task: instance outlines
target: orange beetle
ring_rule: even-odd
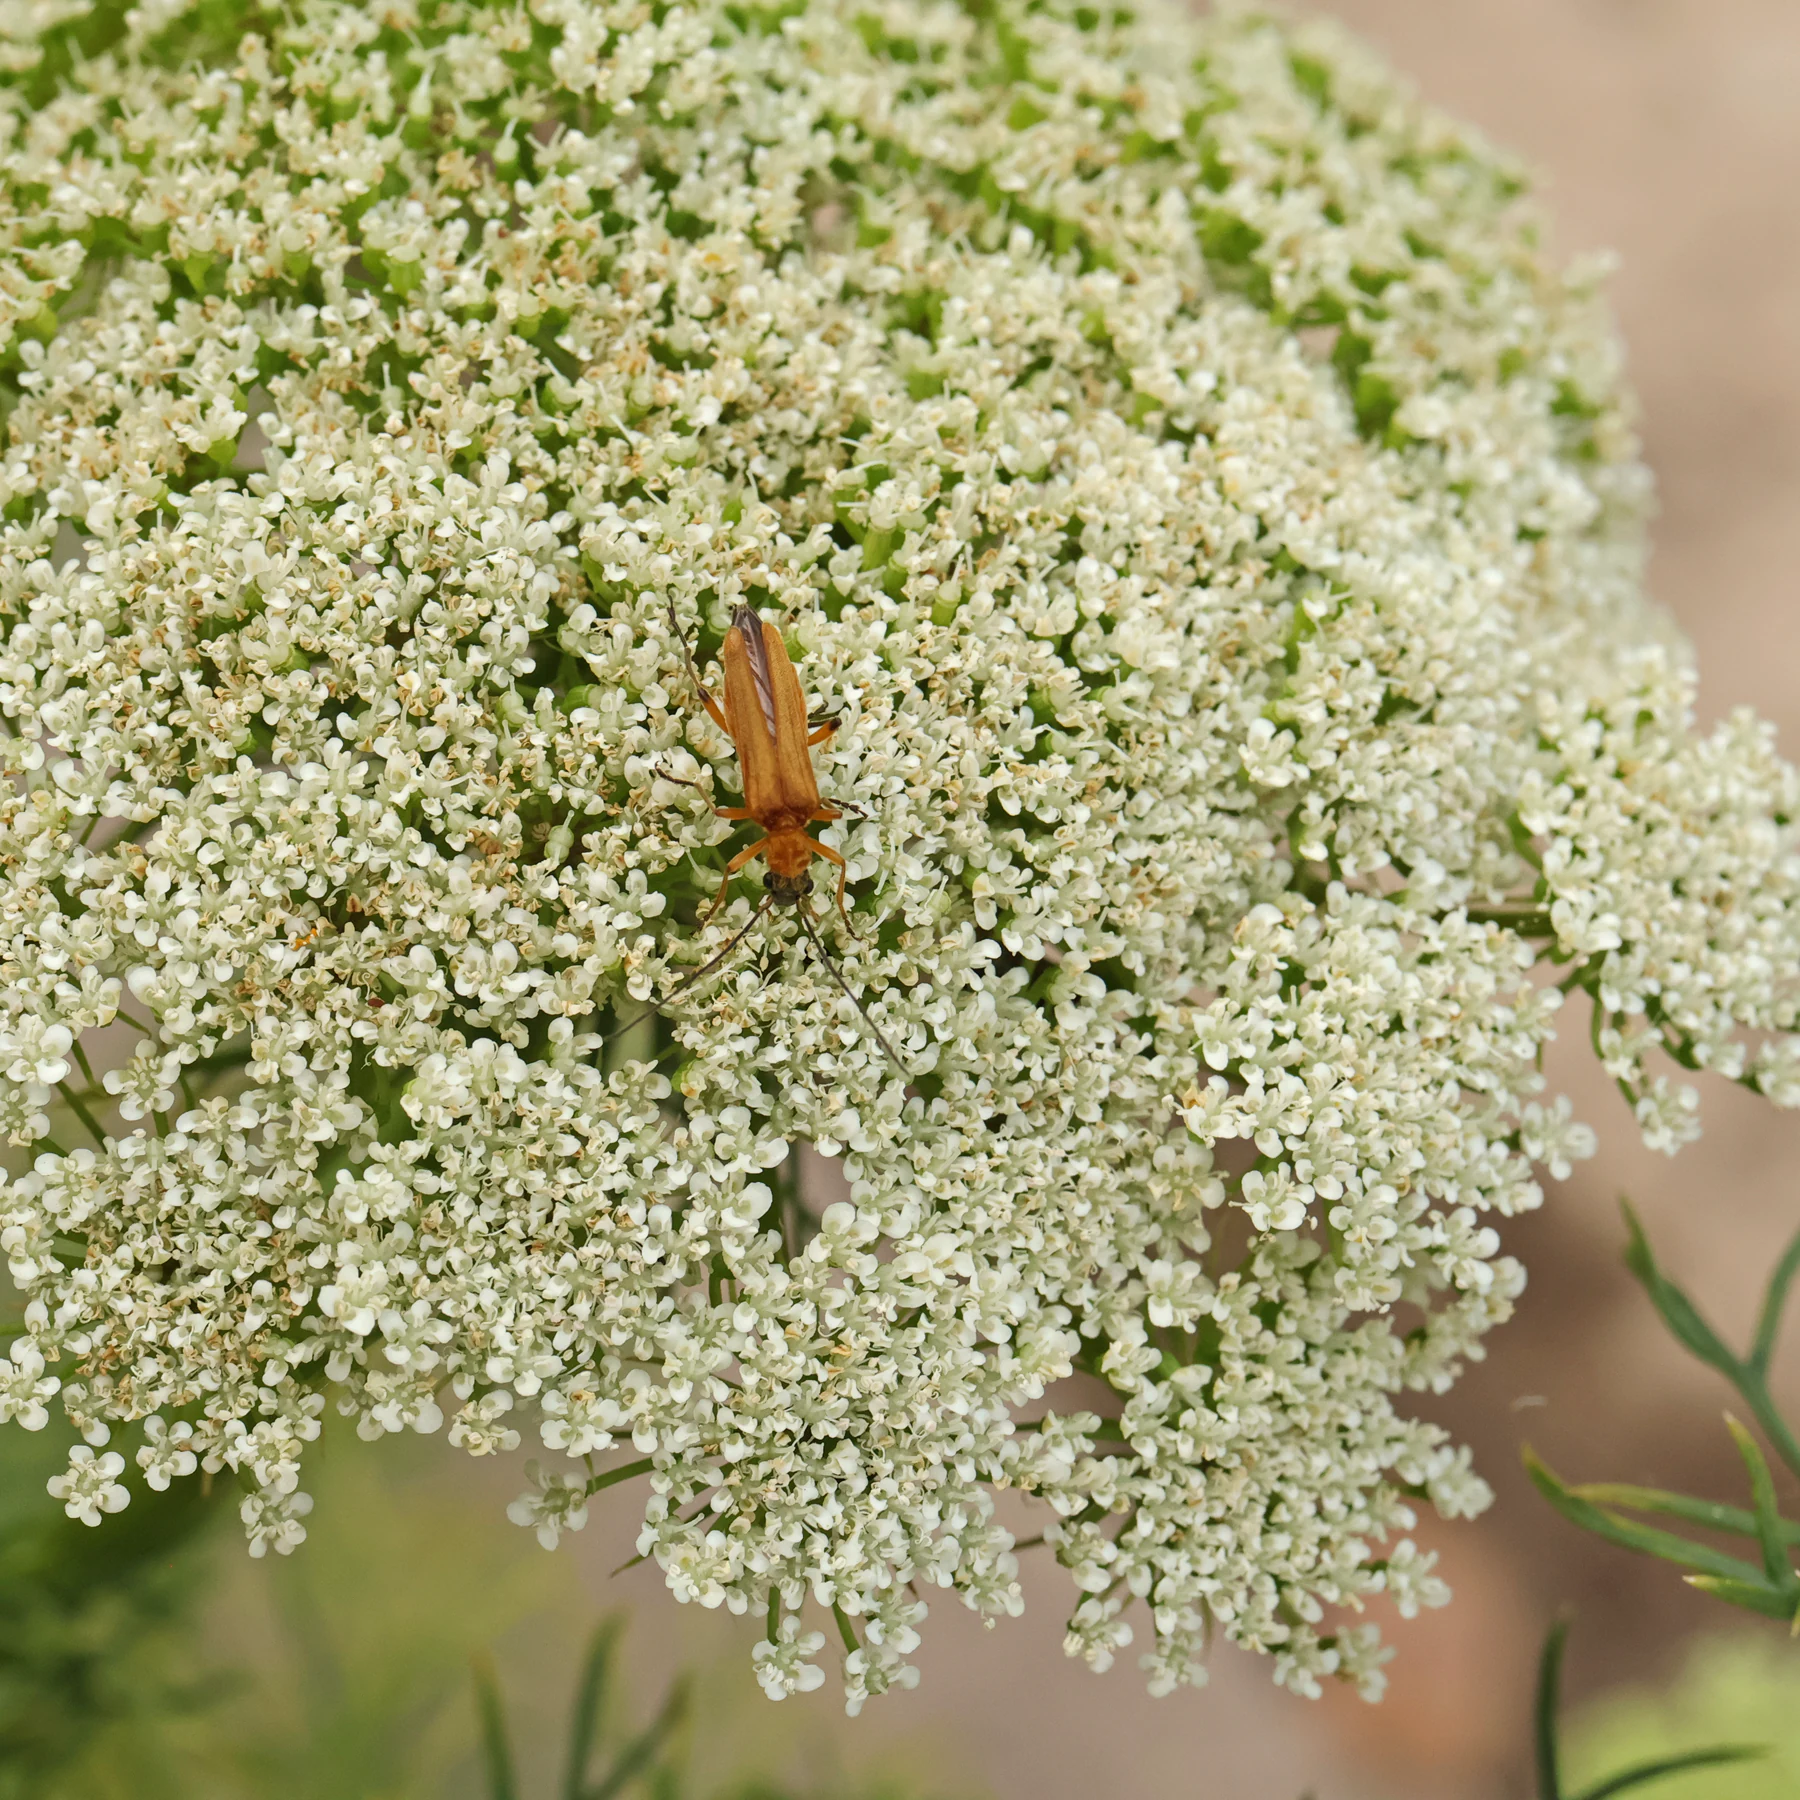
[[[725,903],[732,878],[759,855],[769,867],[764,883],[773,904],[797,907],[812,888],[808,871],[813,857],[823,858],[838,870],[837,907],[848,929],[845,901],[847,869],[843,856],[806,834],[808,825],[843,818],[842,810],[822,803],[809,751],[837,731],[835,719],[812,725],[796,674],[780,634],[749,605],[738,605],[722,647],[725,687],[723,709],[701,682],[683,642],[693,683],[707,712],[731,737],[739,757],[745,805],[738,808],[715,808],[718,818],[757,823],[766,834],[731,859],[707,920]]]
[[[811,721],[796,674],[779,633],[748,604],[736,607],[721,650],[726,682],[723,708],[702,683],[670,603],[670,624],[681,641],[691,680],[710,717],[731,736],[739,758],[745,805],[714,810],[719,818],[760,824],[765,835],[732,857],[704,924],[725,904],[733,876],[760,855],[768,866],[765,901],[720,951],[678,984],[663,1004],[673,1001],[722,964],[772,904],[791,908],[821,966],[852,1003],[903,1080],[906,1068],[849,985],[815,930],[805,899],[811,890],[810,863],[818,856],[838,869],[836,904],[847,930],[851,928],[846,903],[847,868],[843,856],[807,835],[807,826],[844,817],[843,809],[822,803],[809,751],[836,731],[836,720]]]

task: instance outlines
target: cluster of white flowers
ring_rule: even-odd
[[[1560,1002],[1572,1000],[1654,1144],[1695,1128],[1668,1058],[1800,1103],[1800,788],[1753,719],[1697,733],[1684,651],[1640,592],[1647,492],[1596,278],[1545,267],[1516,174],[1329,29],[1059,0],[300,0],[211,39],[227,10],[56,3],[11,9],[1,63],[0,313],[9,411],[0,462],[0,1129],[20,1151],[0,1192],[0,1239],[27,1307],[0,1378],[0,1414],[36,1429],[56,1400],[89,1442],[53,1489],[90,1521],[121,1501],[119,1433],[150,1483],[231,1469],[255,1550],[303,1537],[302,1455],[333,1410],[368,1436],[440,1429],[478,1456],[538,1438],[548,1459],[512,1515],[551,1544],[615,1481],[648,1490],[641,1541],[678,1597],[768,1618],[757,1674],[772,1696],[815,1686],[823,1642],[842,1643],[850,1704],[902,1682],[932,1586],[992,1616],[1020,1610],[1019,1559],[993,1492],[1027,1495],[1078,1592],[1067,1644],[1099,1668],[1134,1640],[1157,1691],[1195,1680],[1214,1632],[1270,1653],[1287,1685],[1383,1680],[1365,1602],[1441,1603],[1412,1508],[1470,1515],[1489,1498],[1467,1457],[1395,1398],[1448,1385],[1523,1284],[1494,1227],[1593,1145],[1537,1071]],[[738,766],[688,680],[742,602],[776,623],[837,736],[815,753],[858,930],[816,913],[866,1021],[782,911],[754,920],[755,876],[700,922],[743,828],[718,819]],[[846,1199],[799,1181],[800,1145],[842,1162]]]

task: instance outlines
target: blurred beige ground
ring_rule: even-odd
[[[1149,1701],[1128,1656],[1104,1679],[1060,1656],[1063,1589],[1055,1570],[1036,1571],[1027,1617],[990,1634],[947,1602],[933,1608],[919,1691],[881,1702],[847,1728],[827,1693],[758,1711],[747,1671],[748,1625],[670,1608],[649,1569],[610,1581],[605,1572],[631,1554],[626,1509],[596,1515],[578,1564],[596,1599],[635,1598],[640,1652],[653,1667],[685,1651],[743,1659],[731,1727],[769,1746],[789,1735],[841,1744],[856,1763],[913,1754],[1004,1800],[1294,1800],[1495,1800],[1525,1793],[1525,1702],[1539,1634],[1562,1601],[1578,1607],[1570,1692],[1673,1669],[1683,1632],[1723,1622],[1669,1571],[1592,1545],[1549,1513],[1516,1471],[1524,1435],[1571,1477],[1648,1480],[1734,1496],[1741,1483],[1719,1422],[1724,1390],[1665,1342],[1618,1265],[1617,1192],[1633,1194],[1662,1253],[1720,1320],[1746,1325],[1761,1277],[1800,1218],[1800,1120],[1712,1084],[1705,1143],[1671,1163],[1638,1150],[1622,1103],[1588,1071],[1578,1045],[1561,1071],[1602,1135],[1602,1156],[1507,1237],[1532,1271],[1521,1318],[1491,1341],[1490,1356],[1438,1412],[1476,1447],[1500,1502],[1483,1522],[1434,1533],[1459,1598],[1445,1614],[1389,1631],[1399,1650],[1389,1702],[1310,1705],[1274,1690],[1266,1665],[1222,1649],[1209,1691]],[[1800,0],[1340,0],[1337,15],[1378,43],[1429,94],[1541,168],[1564,252],[1612,247],[1622,259],[1615,290],[1663,498],[1654,583],[1698,646],[1709,716],[1746,702],[1779,723],[1787,754],[1800,754]],[[1798,1320],[1787,1389],[1800,1400]]]

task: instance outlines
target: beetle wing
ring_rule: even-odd
[[[821,801],[810,751],[807,705],[796,674],[779,633],[766,621],[762,627],[769,660],[776,718],[775,745],[777,767],[783,805],[796,811],[798,824],[808,822]]]
[[[804,823],[820,802],[807,744],[806,707],[795,672],[779,634],[750,607],[738,607],[721,651],[725,670],[725,712],[738,753],[747,812],[768,830],[780,823]]]

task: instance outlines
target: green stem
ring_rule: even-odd
[[[104,1148],[106,1137],[83,1098],[72,1090],[66,1082],[58,1083],[58,1091],[97,1144]]]
[[[1540,909],[1521,910],[1503,907],[1470,907],[1466,911],[1467,920],[1473,924],[1494,924],[1528,937],[1553,937],[1557,934],[1548,910]]]
[[[654,1457],[645,1457],[589,1479],[586,1485],[587,1493],[591,1495],[614,1485],[648,1472],[654,1468]]]
[[[1775,1405],[1761,1372],[1749,1364],[1740,1364],[1735,1383],[1768,1440],[1791,1471],[1800,1476],[1800,1443]]]

